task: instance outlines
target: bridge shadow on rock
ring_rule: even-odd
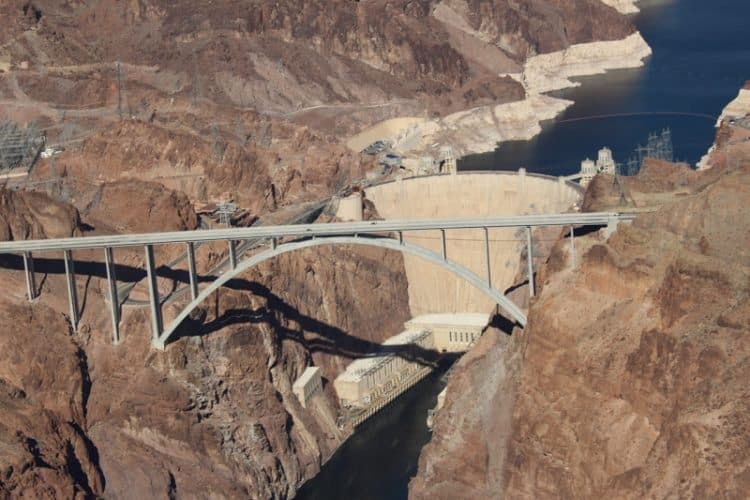
[[[85,260],[78,258],[73,258],[75,274],[79,276],[86,276],[106,279],[107,275],[105,262],[96,260]],[[145,268],[115,263],[114,267],[117,283],[138,283],[146,278],[147,274]],[[35,255],[33,259],[35,273],[45,275],[65,274],[64,260],[60,258],[39,257]],[[155,276],[184,284],[189,283],[189,275],[187,270],[175,269],[163,264],[155,268]],[[18,271],[24,271],[23,258],[19,255],[13,254],[0,254],[0,268]],[[218,276],[209,274],[197,276],[199,283],[214,281]]]
[[[212,321],[204,322],[199,319],[186,319],[178,328],[169,343],[173,342],[180,338],[208,335],[228,326],[239,325],[267,324],[274,330],[281,340],[290,340],[304,346],[311,352],[320,352],[354,359],[391,354],[425,366],[437,367],[444,355],[436,351],[411,344],[405,345],[384,345],[356,337],[334,326],[302,313],[262,284],[241,279],[232,279],[223,286],[230,289],[245,291],[266,299],[267,307],[255,310],[245,309],[231,309]],[[285,326],[294,323],[300,325],[298,329]],[[314,336],[305,337],[304,331]]]
[[[106,279],[106,264],[102,261],[89,261],[73,258],[75,275],[94,277]],[[64,260],[60,258],[33,257],[35,273],[44,275],[65,274]],[[143,280],[146,276],[146,271],[142,268],[121,264],[115,264],[114,267],[118,282],[133,283]],[[23,260],[21,256],[13,254],[0,254],[0,267],[12,270],[24,271],[24,267]],[[168,274],[165,270],[169,268],[164,267],[159,276]]]

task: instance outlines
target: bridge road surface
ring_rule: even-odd
[[[266,239],[364,235],[369,234],[435,230],[495,228],[500,227],[522,227],[581,226],[591,225],[604,226],[635,219],[636,214],[597,212],[589,213],[462,218],[375,221],[309,224],[202,230],[78,237],[40,240],[24,240],[0,242],[0,253],[17,253],[38,252],[131,247],[166,244],[215,241],[235,241],[255,239]]]
[[[594,226],[605,226],[612,232],[619,222],[633,220],[636,214],[600,213],[567,214],[375,221],[268,226],[224,229],[79,237],[41,240],[29,240],[0,242],[0,253],[22,253],[29,301],[37,296],[35,281],[33,252],[63,251],[72,327],[76,330],[80,316],[75,281],[73,250],[104,249],[110,295],[117,297],[116,280],[112,255],[113,249],[142,246],[146,253],[146,267],[152,325],[152,345],[161,349],[185,316],[212,292],[234,276],[253,265],[286,252],[326,243],[337,244],[370,244],[414,254],[447,268],[486,293],[523,326],[526,320],[524,313],[491,285],[490,255],[487,240],[488,228],[526,228],[528,253],[532,252],[531,231],[533,227],[564,226]],[[165,332],[163,328],[162,305],[157,286],[153,246],[161,244],[186,243],[191,250],[197,244],[210,241],[224,241],[228,244],[231,269],[221,275],[207,288],[199,292],[193,252],[189,252],[190,256],[189,277],[193,301],[182,311]],[[446,252],[446,231],[451,229],[484,229],[487,270],[486,282],[460,264],[448,260]],[[427,249],[404,242],[403,232],[440,230],[442,242],[442,257]],[[270,240],[271,249],[249,258],[238,266],[237,242]],[[113,343],[119,343],[119,300],[110,300],[113,324]],[[532,260],[528,259],[529,293],[534,296]],[[279,239],[294,239],[279,246]],[[398,233],[398,241],[389,235]]]

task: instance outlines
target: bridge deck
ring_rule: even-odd
[[[194,309],[214,291],[240,273],[265,260],[290,251],[323,244],[369,244],[412,254],[447,269],[471,284],[491,298],[522,326],[526,323],[525,314],[501,292],[492,286],[488,228],[513,227],[525,228],[527,255],[533,255],[531,228],[543,226],[572,226],[601,226],[606,226],[612,230],[619,222],[633,220],[637,215],[605,212],[491,217],[377,221],[267,226],[225,229],[80,237],[40,240],[27,240],[0,242],[0,253],[19,253],[23,255],[28,299],[33,300],[37,295],[33,252],[63,251],[72,328],[77,329],[80,315],[72,250],[104,248],[113,328],[113,343],[119,343],[120,302],[118,297],[112,248],[143,246],[145,250],[152,328],[152,346],[162,349],[180,324]],[[165,331],[163,327],[162,304],[157,284],[157,272],[154,261],[154,245],[185,243],[188,247],[190,291],[193,301],[183,309]],[[486,279],[481,278],[463,266],[447,258],[446,231],[453,229],[484,229],[484,246],[486,266]],[[228,241],[230,269],[199,293],[195,261],[195,244],[210,241]],[[442,243],[442,254],[404,242],[402,232],[440,230]],[[271,241],[270,249],[239,262],[238,241]],[[533,259],[527,259],[529,294],[534,296],[534,280]],[[397,239],[385,234],[399,233]],[[284,238],[295,240],[277,243]]]
[[[25,240],[0,242],[0,253],[13,253],[100,248],[114,248],[178,243],[265,238],[359,235],[377,233],[480,228],[560,226],[575,225],[605,225],[609,223],[634,219],[636,215],[605,212],[584,213],[466,218],[411,220],[397,220],[269,226],[223,229],[99,236],[78,237],[40,240]]]

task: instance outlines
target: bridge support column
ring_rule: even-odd
[[[189,277],[189,283],[191,294],[191,300],[195,300],[198,296],[197,275],[196,269],[195,252],[195,246],[193,242],[188,242],[187,245],[188,269]]]
[[[571,254],[571,267],[574,268],[576,267],[576,250],[575,243],[574,226],[571,226],[570,231]]]
[[[605,231],[605,235],[608,239],[617,229],[617,227],[619,223],[619,219],[615,217],[612,217],[608,219],[607,224]]]
[[[530,297],[534,297],[535,293],[534,279],[533,260],[532,231],[532,227],[527,226],[526,230],[527,248],[527,261],[528,271],[529,293]]]
[[[147,273],[147,279],[148,283],[151,313],[152,335],[152,346],[159,348],[163,348],[159,340],[163,327],[160,301],[154,262],[154,254],[152,245],[146,245],[145,250]]]
[[[229,256],[229,262],[231,270],[236,269],[237,265],[237,259],[236,242],[233,240],[228,240]]]
[[[23,255],[23,259],[26,279],[27,291],[27,297],[29,301],[33,301],[37,297],[35,278],[34,263],[32,254],[29,252],[25,252]]]
[[[491,264],[489,243],[489,239],[488,228],[484,226],[483,231],[484,231],[485,251],[486,269],[487,279],[487,283],[489,287],[492,287],[491,270]]]
[[[72,254],[70,250],[64,250],[64,264],[66,276],[66,281],[69,300],[70,319],[73,330],[77,332],[77,328],[79,320],[79,314],[77,292],[75,278],[75,274],[74,263],[72,259]]]
[[[105,249],[105,260],[108,285],[108,290],[110,305],[112,320],[112,340],[115,345],[119,344],[120,339],[119,337],[120,307],[116,283],[116,276],[114,262],[113,249],[109,247]]]

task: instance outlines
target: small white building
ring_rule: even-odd
[[[306,408],[309,401],[318,391],[322,390],[322,381],[319,367],[311,366],[312,367],[307,367],[300,377],[293,383],[293,391],[299,400],[301,405]]]
[[[409,329],[424,329],[432,331],[433,344],[436,350],[444,352],[462,352],[468,350],[469,346],[480,337],[491,319],[491,314],[475,313],[445,313],[443,314],[429,314],[416,317],[408,321],[405,326]]]
[[[596,166],[598,172],[611,175],[615,175],[616,171],[616,164],[612,156],[612,152],[608,147],[604,147],[598,151],[598,156]]]
[[[588,158],[587,158],[581,162],[581,179],[580,184],[584,186],[588,185],[597,173],[597,168],[595,162]]]

